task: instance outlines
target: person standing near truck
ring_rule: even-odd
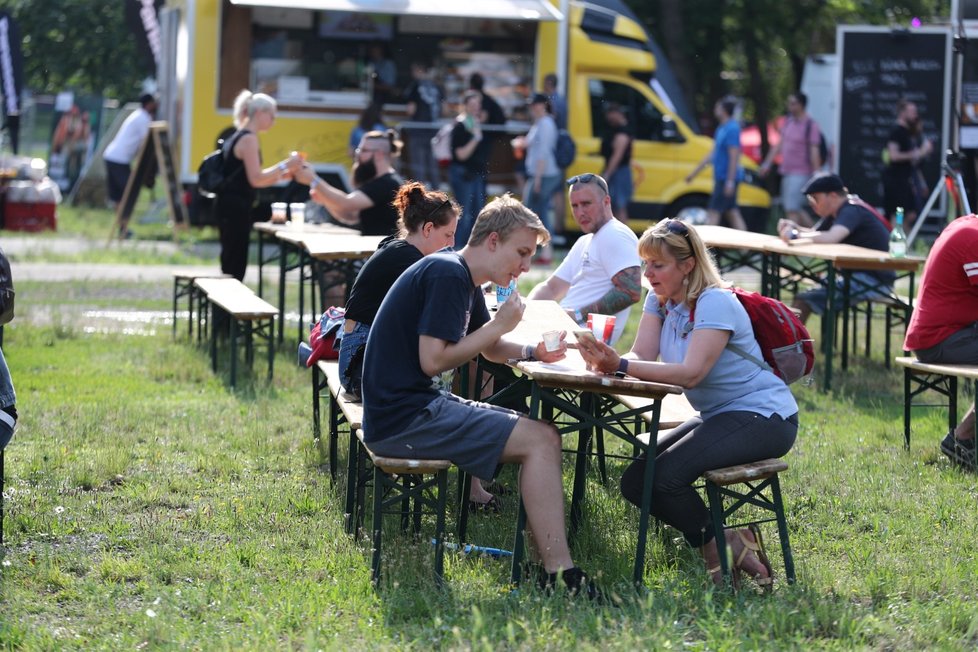
[[[719,124],[714,137],[715,143],[714,149],[706,154],[686,178],[686,184],[690,183],[706,165],[712,163],[714,171],[714,189],[708,205],[708,224],[717,225],[724,216],[731,227],[741,230],[747,230],[746,224],[737,206],[736,200],[738,183],[741,175],[739,160],[741,152],[739,123],[733,118],[736,108],[736,101],[729,98],[716,101],[714,108],[714,115]]]
[[[431,149],[430,143],[437,130],[433,125],[441,117],[443,96],[442,92],[431,78],[429,67],[425,62],[416,61],[411,64],[412,82],[405,93],[406,107],[410,122],[419,124],[404,129],[408,142],[408,159],[411,178],[427,185],[437,191],[440,181],[439,171]]]
[[[819,148],[820,140],[820,128],[806,112],[807,97],[804,93],[796,92],[788,96],[787,101],[788,114],[781,130],[779,142],[769,151],[759,169],[760,175],[767,175],[776,157],[781,153],[781,200],[787,219],[804,227],[811,227],[813,222],[803,207],[804,195],[800,191],[822,164]]]
[[[151,94],[144,94],[139,99],[140,107],[126,118],[116,135],[104,150],[103,157],[106,166],[107,196],[111,206],[115,208],[122,199],[131,173],[131,164],[148,133],[157,107],[157,98]],[[124,238],[129,236],[128,223],[131,215],[127,212],[119,217],[119,235]]]

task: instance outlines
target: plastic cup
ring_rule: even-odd
[[[502,305],[516,289],[517,286],[514,278],[508,286],[496,285],[496,299],[497,307]]]
[[[291,217],[291,221],[293,225],[304,225],[304,218],[305,204],[297,202],[289,204],[289,209]]]
[[[287,217],[287,204],[283,202],[275,202],[271,204],[271,222],[279,224],[285,224]]]
[[[557,351],[560,347],[561,342],[560,339],[560,331],[553,330],[542,333],[544,334],[542,335],[545,347],[548,352]]]
[[[593,313],[589,313],[588,320],[591,330],[595,337],[606,344],[610,344],[615,326],[616,316]]]

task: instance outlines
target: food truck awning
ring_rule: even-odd
[[[314,10],[320,10],[403,15],[461,17],[540,21],[560,21],[564,16],[547,0],[479,0],[475,2],[460,2],[456,0],[230,0],[235,5]]]

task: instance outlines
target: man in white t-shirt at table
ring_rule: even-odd
[[[589,313],[615,315],[615,326],[611,340],[612,345],[621,336],[628,318],[631,306],[639,301],[641,293],[641,262],[637,249],[637,236],[628,226],[615,219],[606,181],[597,174],[581,174],[568,180],[570,202],[573,214],[584,234],[574,245],[561,264],[547,280],[537,285],[528,296],[529,299],[549,299],[557,301],[580,326],[585,324]]]
[[[157,107],[157,99],[151,94],[144,94],[140,98],[141,107],[127,117],[114,138],[107,146],[103,154],[106,167],[107,189],[108,198],[113,208],[121,201],[131,173],[131,165],[148,133]],[[129,214],[120,215],[120,237],[128,237],[128,228]]]

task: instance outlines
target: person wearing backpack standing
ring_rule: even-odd
[[[822,243],[842,243],[887,252],[889,248],[889,230],[884,218],[855,195],[851,195],[839,175],[821,173],[812,177],[800,191],[807,199],[815,214],[822,218],[811,228],[806,228],[791,220],[783,219],[778,222],[778,233],[785,242],[802,244],[807,242]],[[895,278],[895,272],[883,270],[853,271],[851,277],[850,302],[855,303],[890,295]],[[821,287],[799,293],[794,299],[792,307],[798,309],[801,320],[804,324],[812,312],[821,315],[826,309],[828,297],[828,288],[824,280]],[[843,284],[841,277],[838,281],[839,289]]]
[[[252,213],[256,198],[256,189],[268,187],[288,178],[303,165],[302,157],[295,153],[271,167],[262,169],[259,135],[269,130],[274,123],[277,106],[276,101],[268,95],[244,90],[235,99],[233,113],[236,130],[223,145],[226,156],[224,171],[226,182],[215,201],[215,211],[220,231],[221,252],[220,256],[221,270],[242,282],[246,271],[253,218]]]
[[[801,189],[811,176],[824,165],[821,153],[821,132],[817,124],[807,113],[807,97],[804,93],[796,92],[787,97],[787,116],[780,133],[780,140],[768,153],[758,171],[766,177],[778,155],[781,155],[780,171],[781,175],[781,201],[786,218],[805,227],[811,227],[813,222],[804,208]]]
[[[717,543],[709,512],[695,485],[704,471],[786,455],[795,442],[798,426],[798,407],[788,386],[773,372],[732,349],[734,345],[757,360],[763,357],[747,312],[722,279],[712,257],[695,229],[677,219],[667,219],[646,230],[639,240],[638,251],[651,287],[631,351],[622,356],[614,348],[597,341],[578,340],[578,348],[591,369],[602,373],[628,375],[644,380],[684,386],[687,399],[701,415],[658,437],[652,495],[652,515],[681,531],[689,545],[700,550],[713,583],[722,583]],[[755,580],[760,587],[769,588],[774,580],[758,528],[727,529],[724,536],[732,550],[735,568]],[[621,492],[630,503],[641,505],[646,458],[642,456],[627,468],[621,480]]]
[[[558,135],[558,127],[550,112],[549,101],[546,95],[537,92],[529,99],[529,110],[534,122],[526,136],[513,139],[514,147],[524,149],[527,179],[524,188],[522,202],[540,218],[549,232],[552,227],[549,212],[551,198],[560,186],[560,169],[556,161],[555,153]],[[551,264],[552,258],[552,248],[549,243],[542,247],[536,262],[545,265]]]

